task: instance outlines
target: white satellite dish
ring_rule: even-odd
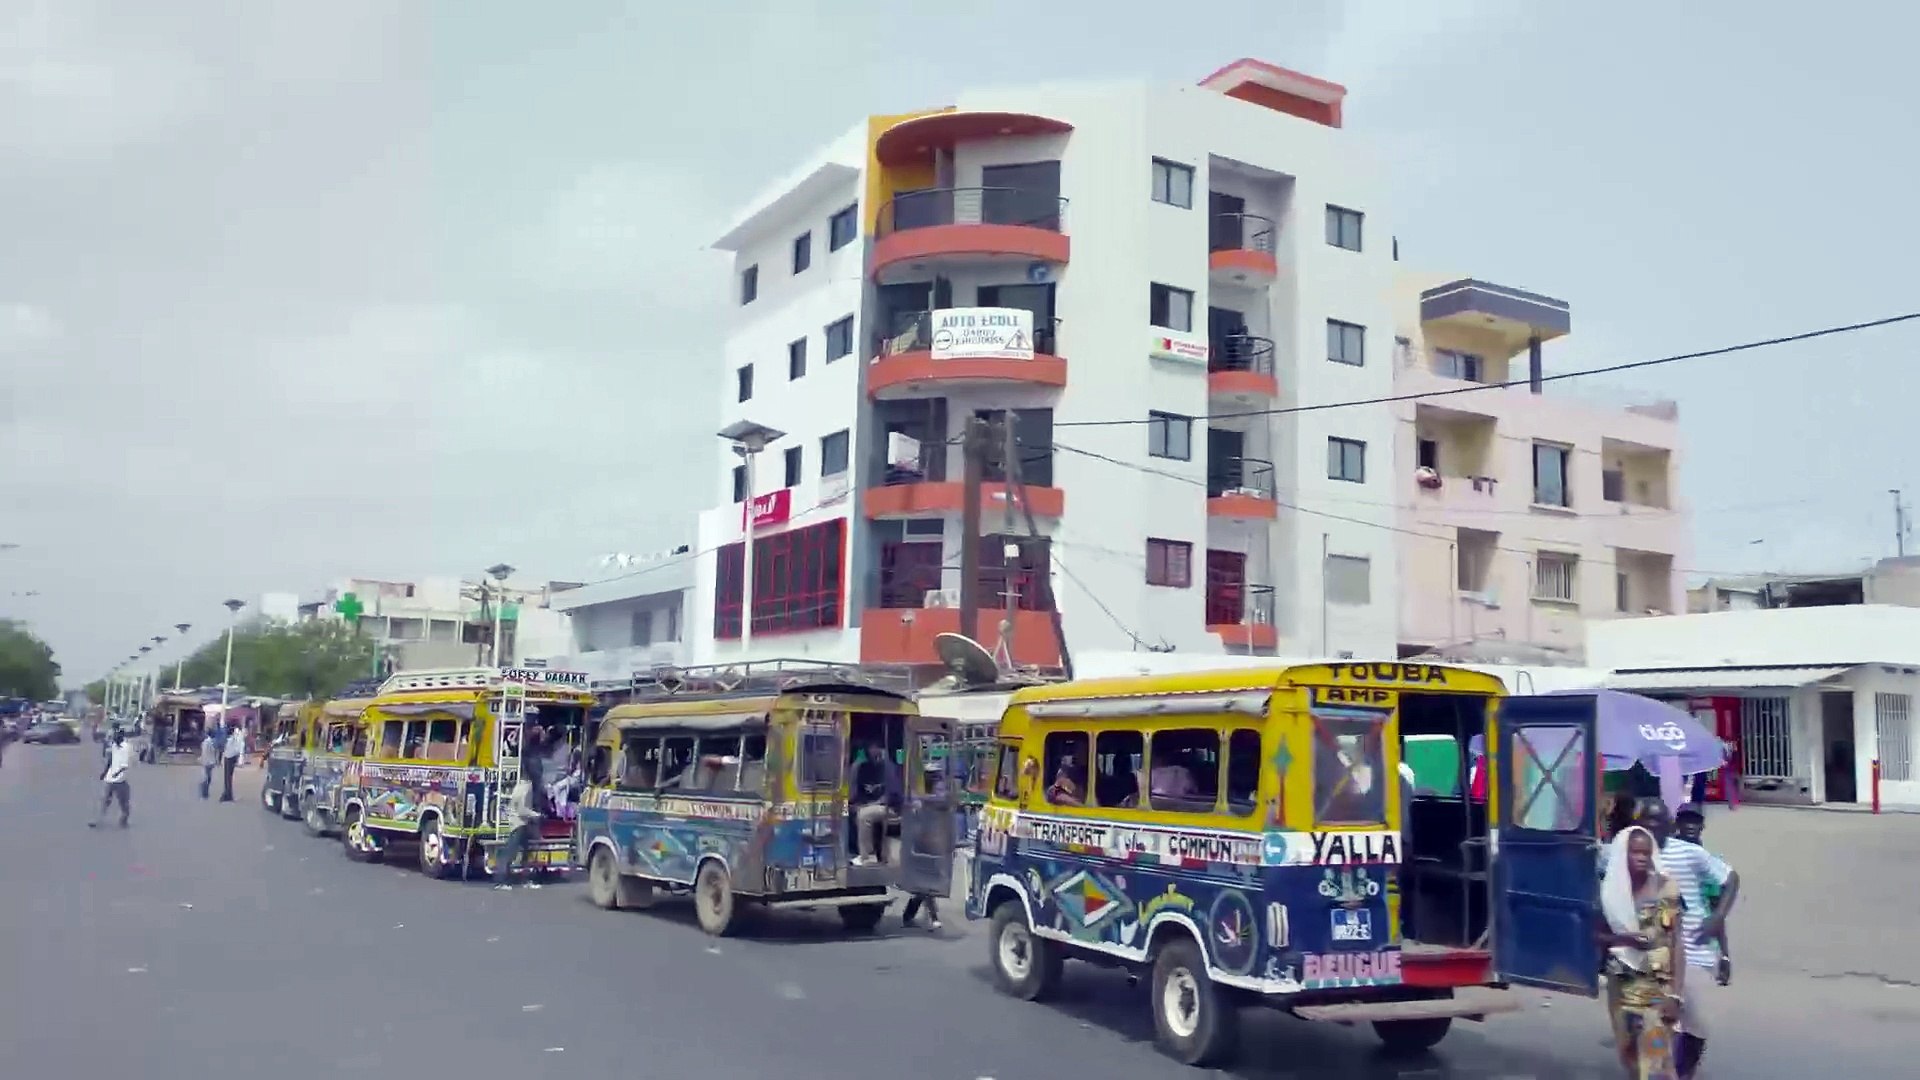
[[[962,686],[989,685],[998,682],[1001,676],[999,667],[992,654],[976,641],[958,633],[941,633],[935,636],[935,649],[942,662]]]

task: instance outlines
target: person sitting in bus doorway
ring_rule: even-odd
[[[1651,797],[1640,802],[1635,822],[1652,833],[1659,845],[1656,860],[1658,871],[1677,885],[1683,902],[1682,931],[1688,973],[1703,976],[1688,980],[1680,1027],[1681,1039],[1677,1060],[1679,1080],[1693,1080],[1712,1032],[1713,1010],[1723,998],[1718,941],[1739,891],[1740,878],[1731,866],[1702,846],[1675,835],[1673,818],[1664,801]],[[1704,887],[1710,882],[1720,890],[1717,909],[1710,910]]]
[[[901,801],[901,782],[893,763],[888,757],[883,743],[873,739],[867,745],[854,771],[851,799],[858,846],[853,865],[875,865],[881,861],[877,852],[883,843],[887,818],[890,809],[897,809]]]

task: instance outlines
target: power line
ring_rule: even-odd
[[[1635,370],[1810,340],[1920,320],[1920,311],[1698,351],[1542,376],[1542,383]],[[1297,414],[1360,406],[1397,403],[1532,385],[1531,378],[1489,383],[1474,383],[1448,389],[1226,413],[1210,413],[1204,418],[1209,420]],[[1055,422],[1055,428],[1126,426],[1155,422],[1151,417],[1121,419]]]

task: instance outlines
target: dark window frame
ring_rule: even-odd
[[[1192,333],[1195,296],[1194,291],[1158,282],[1150,282],[1149,322],[1154,327],[1180,333]],[[1173,326],[1173,300],[1176,296],[1185,298],[1185,325]]]
[[[755,301],[758,294],[758,264],[753,264],[741,271],[739,281],[739,306],[745,306]]]
[[[1325,219],[1326,239],[1328,245],[1344,250],[1359,252],[1363,251],[1364,224],[1365,213],[1329,203],[1325,207]]]
[[[736,389],[737,401],[743,403],[752,399],[754,385],[754,366],[751,362],[736,369]]]
[[[803,451],[801,446],[787,447],[783,452],[784,486],[790,488],[797,486],[803,477]]]
[[[1148,586],[1185,589],[1192,587],[1194,543],[1150,536],[1146,541],[1146,565],[1145,582]]]
[[[1327,321],[1327,358],[1330,362],[1364,368],[1366,360],[1366,326],[1330,318]],[[1357,358],[1349,358],[1348,341],[1357,341]]]
[[[808,339],[804,337],[788,343],[788,375],[789,381],[796,380],[806,375]]]
[[[1336,436],[1328,436],[1328,479],[1343,482],[1366,483],[1366,453],[1367,445],[1365,441]],[[1356,475],[1348,475],[1348,465],[1351,459],[1349,451],[1357,451],[1358,470]]]
[[[846,518],[834,518],[818,524],[755,538],[753,629],[755,634],[800,632],[838,628],[843,624],[846,604]],[[719,549],[715,574],[714,636],[719,640],[739,639],[742,628],[745,541],[739,541]]]
[[[1169,460],[1192,461],[1192,439],[1193,417],[1150,409],[1148,416],[1148,452],[1150,456]],[[1175,441],[1181,444],[1182,452],[1173,453]],[[1177,428],[1181,433],[1178,440],[1174,439],[1173,433]]]
[[[826,343],[825,348],[825,362],[830,364],[853,353],[855,332],[853,315],[849,314],[826,325],[824,329]],[[841,339],[836,342],[836,335]]]
[[[811,265],[813,243],[811,230],[807,230],[795,237],[791,247],[791,273],[797,275],[806,271]]]
[[[1196,172],[1193,166],[1159,157],[1152,157],[1150,197],[1153,202],[1183,209],[1192,209],[1194,185]],[[1181,202],[1174,197],[1175,191],[1174,176],[1185,175],[1185,201]]]
[[[850,429],[842,429],[822,437],[820,443],[821,477],[827,477],[841,475],[847,471],[850,461]],[[837,458],[837,468],[834,464]]]
[[[828,233],[829,252],[835,252],[853,242],[859,236],[858,203],[854,202],[829,216]]]

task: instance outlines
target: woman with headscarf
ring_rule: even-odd
[[[1677,1080],[1675,1022],[1680,1018],[1686,964],[1679,934],[1682,908],[1680,892],[1674,882],[1659,873],[1654,858],[1659,846],[1647,828],[1629,825],[1616,836],[1609,847],[1607,869],[1601,884],[1602,942],[1607,948],[1608,1001],[1619,1058],[1629,1077],[1645,1080]]]

